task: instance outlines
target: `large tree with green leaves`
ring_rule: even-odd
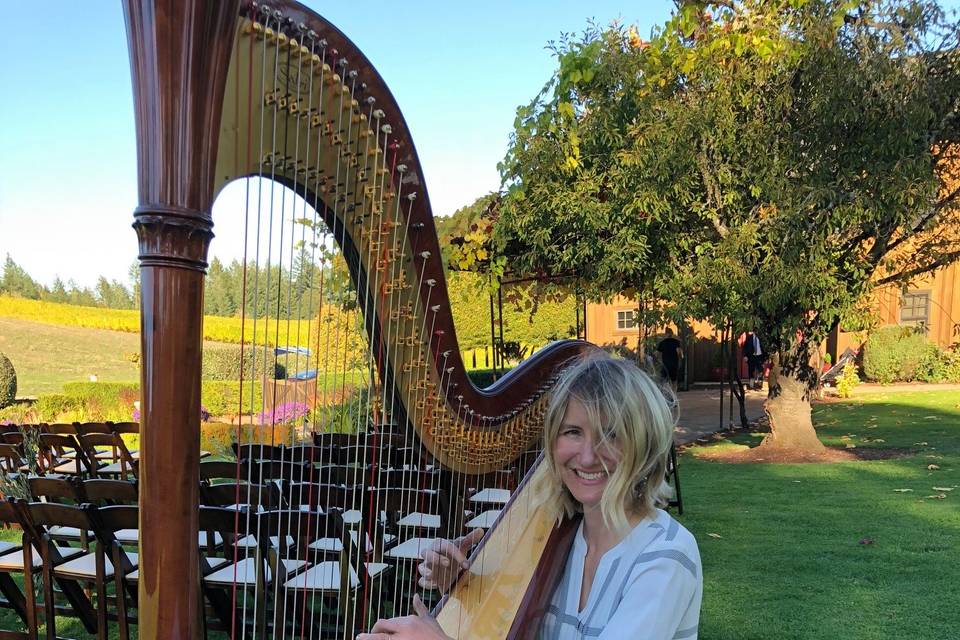
[[[960,77],[957,22],[930,0],[731,0],[718,2],[680,1],[672,19],[644,42],[633,29],[594,30],[556,44],[559,70],[532,104],[519,110],[511,148],[501,168],[507,188],[496,230],[497,246],[530,271],[580,272],[594,296],[633,290],[654,291],[679,314],[757,329],[774,359],[767,408],[772,430],[756,455],[768,456],[772,449],[816,456],[822,448],[812,426],[809,398],[818,380],[809,359],[817,344],[879,284],[902,284],[960,259],[958,116]]]

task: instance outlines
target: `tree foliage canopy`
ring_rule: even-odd
[[[653,291],[692,318],[732,319],[741,327],[757,326],[773,349],[794,348],[798,327],[808,339],[819,339],[876,284],[903,282],[960,259],[960,217],[958,207],[958,25],[930,0],[740,0],[723,2],[681,2],[671,20],[644,42],[632,28],[593,29],[555,44],[559,70],[531,104],[519,109],[511,147],[501,167],[507,189],[496,230],[496,248],[530,272],[575,272],[593,297],[607,297],[618,292]]]

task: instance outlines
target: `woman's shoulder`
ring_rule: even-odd
[[[668,555],[683,555],[687,561],[683,564],[688,564],[699,569],[700,561],[698,546],[694,535],[667,512],[657,508],[654,513],[640,524],[638,528],[645,528],[649,535],[644,537],[649,541],[641,551],[645,554],[663,555],[666,551]],[[698,569],[695,573],[699,573]]]

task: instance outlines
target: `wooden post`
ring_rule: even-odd
[[[211,214],[216,154],[225,78],[239,11],[239,2],[207,2],[203,0],[126,0],[124,6],[130,54],[136,119],[139,203],[133,225],[138,235],[141,276],[141,422],[139,584],[139,632],[141,639],[200,639],[202,609],[199,590],[198,531],[198,489],[200,385],[203,291],[207,251],[213,234]]]

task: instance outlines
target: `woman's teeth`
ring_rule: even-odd
[[[575,470],[576,475],[586,480],[597,480],[607,475],[602,471],[595,472],[593,473],[589,473],[579,470]]]

